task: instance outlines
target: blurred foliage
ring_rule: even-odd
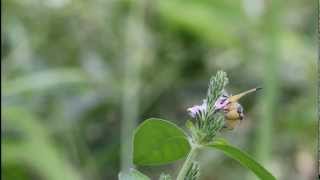
[[[312,157],[315,149],[316,120],[316,75],[315,8],[312,0],[302,1],[294,0],[289,2],[257,0],[253,2],[249,0],[164,0],[148,1],[112,0],[78,1],[62,0],[3,0],[1,41],[2,109],[2,175],[6,179],[116,179],[120,168],[120,137],[121,121],[125,115],[123,96],[130,88],[123,89],[128,69],[135,68],[140,87],[136,95],[139,102],[131,107],[136,109],[140,120],[152,117],[159,117],[167,119],[176,119],[176,123],[183,125],[188,118],[186,108],[201,101],[206,90],[209,77],[221,68],[229,74],[230,84],[228,91],[234,93],[259,85],[264,85],[266,90],[241,101],[246,111],[246,119],[235,131],[221,135],[248,152],[257,152],[257,137],[267,113],[272,113],[272,122],[265,132],[271,138],[268,147],[268,161],[264,162],[279,179],[314,179],[315,163]],[[227,158],[209,153],[203,152],[201,156],[201,179],[234,179],[247,176],[243,168]],[[173,175],[181,164],[157,168],[139,168],[152,178],[158,178],[162,170]],[[141,52],[139,64],[132,60],[132,51]],[[138,6],[138,12],[144,11],[142,15],[135,15],[132,8]],[[273,100],[269,101],[270,89],[273,85],[276,96],[271,93]],[[265,101],[269,103],[270,111],[264,108]],[[145,46],[135,46],[144,41]],[[134,66],[125,66],[128,61]],[[269,57],[277,57],[275,62]],[[143,30],[138,22],[144,24]]]

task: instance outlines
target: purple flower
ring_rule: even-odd
[[[187,110],[192,118],[200,118],[203,113],[204,115],[207,111],[207,101],[205,100],[202,101],[204,102],[200,105],[195,105],[192,107],[187,109]],[[214,105],[214,109],[217,110],[224,110],[226,109],[229,102],[228,100],[229,96],[225,90],[222,95],[218,98]]]
[[[221,96],[221,98],[220,96],[216,102],[215,102],[214,106],[216,110],[218,110],[225,109],[229,103],[228,98],[227,96]]]
[[[188,110],[190,116],[193,118],[197,117],[198,116],[199,116],[207,111],[207,104],[206,100],[203,100],[203,104],[201,105],[196,105],[192,107],[187,109],[187,112]]]

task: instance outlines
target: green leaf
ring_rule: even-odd
[[[218,140],[217,140],[211,144],[205,145],[208,147],[214,148],[219,150],[223,152],[225,154],[233,159],[237,160],[241,164],[246,167],[248,168],[257,175],[260,179],[267,180],[275,180],[276,178],[262,166],[252,158],[246,153],[233,146],[228,143],[224,139],[220,139]]]
[[[4,81],[3,85],[4,87],[4,95],[7,96],[19,95],[19,94],[27,92],[41,92],[39,91],[47,92],[53,89],[57,88],[61,88],[62,85],[67,86],[79,84],[83,84],[84,85],[89,83],[88,79],[85,74],[85,73],[78,69],[70,68],[62,68],[60,69],[54,69],[37,72],[32,73],[27,75],[21,76],[13,80],[8,81]],[[50,81],[47,80],[50,79]]]
[[[131,169],[129,173],[125,173],[121,172],[119,174],[119,180],[149,180],[151,179],[137,170],[133,169]]]
[[[187,156],[187,155],[190,150],[190,146],[186,135],[183,130],[178,127],[174,124],[168,121],[160,119],[152,118],[143,122],[136,130],[134,136],[134,163],[138,165],[159,165],[169,163]]]
[[[76,171],[65,156],[61,148],[55,143],[54,138],[49,131],[49,127],[44,124],[43,121],[29,110],[24,107],[12,106],[5,106],[3,109],[2,120],[6,127],[6,131],[4,132],[5,140],[1,142],[1,157],[2,155],[1,163],[3,163],[7,166],[23,163],[25,167],[29,167],[32,169],[44,179],[53,180],[59,180],[63,179],[74,180],[80,180],[80,172]]]

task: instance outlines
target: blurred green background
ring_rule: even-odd
[[[97,180],[116,179],[118,172],[132,166],[130,137],[134,127],[143,120],[150,117],[164,118],[183,126],[188,118],[186,109],[195,104],[200,104],[206,93],[209,77],[221,69],[228,73],[230,81],[227,91],[234,94],[256,86],[262,86],[264,90],[241,100],[246,112],[246,119],[233,131],[219,134],[253,156],[275,175],[279,180],[315,180],[316,162],[316,33],[316,2],[309,0],[304,1],[230,0],[223,1],[215,0],[93,0],[3,0],[1,41],[2,109],[1,120],[2,178],[10,180],[68,180],[91,179]],[[201,164],[201,179],[227,180],[240,179],[256,179],[248,170],[218,152],[205,151],[198,157]],[[157,167],[136,167],[155,180],[162,171],[176,176],[183,160],[173,164]]]

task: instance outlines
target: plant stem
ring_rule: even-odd
[[[279,4],[280,3],[276,1],[274,1],[269,3],[265,17],[264,24],[263,26],[265,27],[267,36],[266,35],[265,62],[265,68],[264,77],[265,75],[264,84],[264,94],[261,98],[261,103],[260,107],[262,107],[262,118],[257,129],[257,148],[256,146],[257,153],[257,157],[261,162],[266,163],[270,159],[270,155],[272,148],[273,121],[277,104],[277,100],[279,83],[279,72],[277,71],[279,62],[279,53],[278,51],[279,37],[277,29],[277,15]]]
[[[182,167],[177,177],[177,180],[184,180],[185,177],[187,173],[190,168],[190,166],[191,166],[194,159],[197,154],[199,149],[197,148],[199,147],[192,147]]]
[[[148,39],[146,38],[147,32],[147,28],[145,24],[145,12],[146,0],[139,0],[134,2],[127,19],[127,27],[124,32],[125,41],[124,56],[124,70],[122,109],[121,136],[121,172],[128,172],[130,168],[134,167],[133,163],[133,149],[132,145],[133,133],[138,121],[140,109],[140,97],[139,93],[141,88],[141,72],[143,67],[143,63],[146,59],[150,59],[149,55],[150,51],[150,48],[148,48]]]

